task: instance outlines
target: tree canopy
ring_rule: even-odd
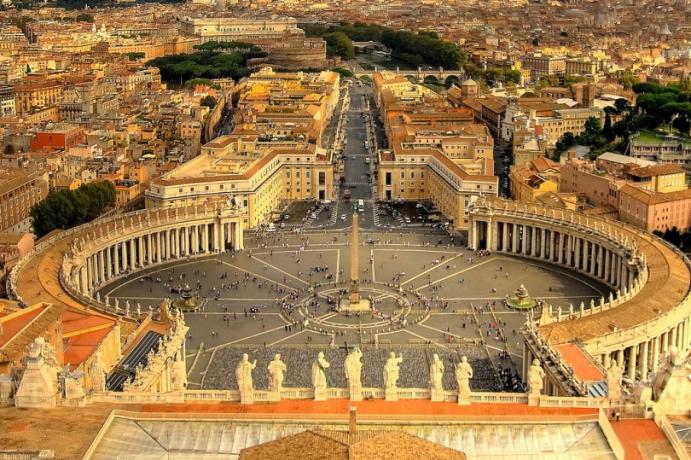
[[[422,31],[417,33],[403,30],[396,30],[378,25],[358,23],[344,23],[336,25],[312,24],[302,24],[301,26],[308,36],[318,36],[324,38],[331,53],[348,60],[354,56],[352,41],[375,41],[380,42],[392,50],[392,57],[399,59],[413,65],[419,66],[424,65],[437,66],[452,70],[461,69],[467,58],[466,54],[454,43],[439,38],[436,33]]]
[[[64,189],[50,192],[44,200],[31,207],[30,214],[34,231],[39,238],[56,229],[68,229],[88,222],[96,218],[107,209],[115,205],[116,194],[114,186],[111,182],[103,181],[83,185],[74,191]]]
[[[237,42],[209,42],[198,46],[199,51],[189,54],[180,54],[161,57],[149,61],[147,65],[159,68],[163,80],[167,82],[177,82],[181,84],[190,79],[209,79],[230,77],[236,80],[246,76],[250,73],[246,66],[248,59],[266,57],[266,53],[255,45]],[[233,51],[220,51],[231,49]]]

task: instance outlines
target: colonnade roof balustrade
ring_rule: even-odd
[[[622,341],[639,335],[654,334],[654,329],[647,330],[652,321],[659,319],[662,315],[680,313],[680,318],[690,315],[691,301],[689,294],[691,275],[689,260],[678,250],[659,238],[643,232],[619,222],[567,210],[550,209],[543,206],[516,202],[495,198],[484,198],[479,200],[474,212],[478,217],[484,215],[499,221],[503,215],[518,222],[543,228],[553,225],[556,230],[578,235],[586,240],[594,233],[600,233],[628,248],[633,248],[644,258],[648,271],[648,280],[636,295],[614,308],[608,309],[595,314],[541,326],[541,334],[553,345],[577,341],[586,342],[612,334],[622,334]],[[641,328],[640,334],[631,334],[633,328]]]
[[[106,310],[105,305],[98,305],[95,299],[90,299],[88,306],[79,298],[66,290],[60,279],[61,270],[65,262],[65,257],[74,258],[92,253],[115,242],[127,240],[131,236],[137,236],[149,230],[157,231],[167,225],[183,225],[187,222],[197,219],[215,217],[222,208],[215,206],[198,205],[184,208],[164,208],[152,211],[146,210],[121,215],[117,215],[91,222],[75,228],[64,231],[40,241],[15,267],[8,280],[8,291],[10,295],[26,305],[33,305],[42,302],[48,302],[66,308],[112,318],[113,316],[101,310]]]

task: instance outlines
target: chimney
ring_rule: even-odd
[[[352,438],[355,435],[357,431],[357,414],[356,416],[357,409],[355,406],[351,406],[350,408],[349,423],[349,433]]]

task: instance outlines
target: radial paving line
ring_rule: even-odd
[[[252,256],[257,260],[258,260],[266,265],[266,266],[270,267],[275,270],[296,280],[304,284],[309,285],[309,283],[305,281],[300,278],[293,275],[267,262],[263,259],[256,257]]]
[[[228,263],[224,261],[223,260],[223,264],[240,271],[243,272],[248,273],[256,277],[261,278],[269,282],[272,282],[277,284],[288,289],[294,290],[298,290],[296,288],[289,286],[275,280],[268,278],[265,276],[251,272],[251,271],[243,269],[237,266]]]
[[[413,277],[401,283],[401,287],[402,286],[409,283],[418,278],[434,270],[439,268],[461,256],[463,254],[457,254],[446,261],[442,263],[442,262],[439,263]]]
[[[415,289],[416,293],[417,292],[423,289],[428,288],[448,279],[471,270],[493,261],[497,259],[490,259],[474,265],[465,269],[460,270],[445,277],[438,279],[431,283],[422,287]]]
[[[218,349],[227,347],[227,346],[260,336],[262,335],[282,329],[284,329],[285,325],[282,325],[275,328],[262,331],[258,333],[244,337],[212,347],[211,347],[206,350],[214,352]]]

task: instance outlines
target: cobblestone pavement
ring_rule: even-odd
[[[190,388],[230,388],[234,379],[234,363],[245,348],[259,362],[255,377],[258,389],[266,377],[266,362],[280,348],[289,369],[286,386],[309,386],[309,366],[318,350],[325,350],[332,363],[333,381],[342,383],[343,345],[369,344],[365,357],[365,385],[379,386],[385,350],[391,348],[405,352],[400,386],[425,387],[428,381],[426,360],[435,352],[443,356],[447,365],[444,387],[455,388],[452,363],[458,361],[458,347],[475,362],[476,374],[473,385],[484,390],[498,386],[499,374],[514,374],[521,366],[521,331],[527,314],[504,307],[503,299],[523,283],[532,297],[566,309],[609,294],[606,287],[592,280],[541,262],[498,254],[480,257],[445,234],[422,231],[362,232],[359,253],[359,274],[363,292],[372,297],[381,311],[347,315],[333,310],[328,298],[348,290],[350,269],[350,247],[347,242],[348,231],[303,233],[293,230],[263,235],[246,232],[244,251],[188,260],[154,268],[117,281],[101,289],[100,297],[118,298],[121,307],[129,300],[131,307],[157,308],[162,297],[180,298],[175,291],[187,285],[204,299],[203,309],[184,315],[190,330],[187,343]]]

